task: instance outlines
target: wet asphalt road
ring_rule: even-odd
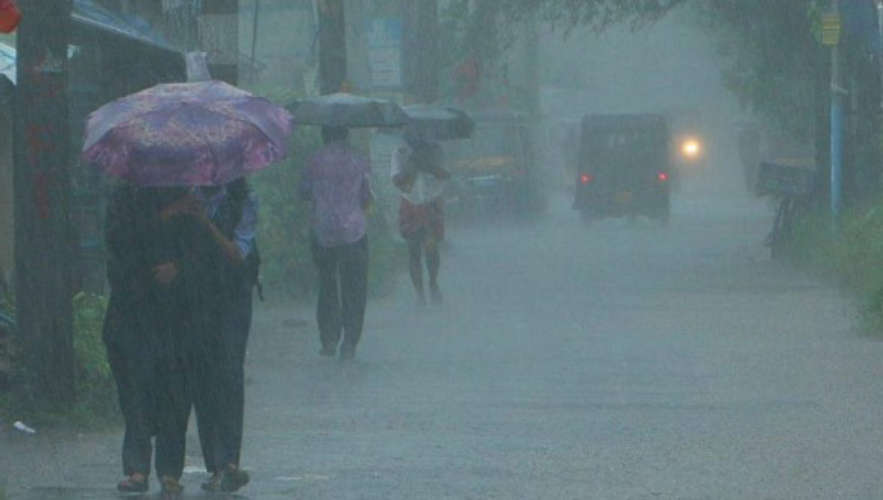
[[[444,262],[445,305],[419,310],[403,280],[399,295],[370,303],[365,336],[354,363],[321,359],[310,307],[278,303],[259,307],[248,359],[248,407],[244,466],[253,470],[253,482],[241,494],[250,498],[356,499],[807,498],[883,498],[883,400],[879,389],[883,366],[883,343],[858,333],[849,302],[836,291],[770,260],[761,242],[771,218],[763,203],[707,197],[677,200],[671,225],[667,229],[645,221],[608,221],[586,228],[561,200],[554,201],[545,220],[535,224],[452,228]],[[66,438],[6,436],[0,442],[21,453],[22,460],[1,459],[13,498],[111,498],[118,471],[118,434]],[[199,497],[198,445],[191,431],[187,496]]]

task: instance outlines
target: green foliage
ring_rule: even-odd
[[[843,269],[839,263],[842,259],[843,246],[837,245],[832,236],[830,214],[820,208],[809,214],[805,214],[795,222],[790,239],[786,244],[787,255],[793,262],[833,281],[841,281]]]
[[[567,28],[583,25],[600,31],[615,24],[627,23],[635,30],[660,19],[673,9],[686,2],[686,0],[503,0],[494,3],[500,11],[504,13],[511,19],[519,19],[525,16],[536,15],[541,19],[554,25]]]
[[[9,291],[9,289],[3,288],[0,292],[0,313],[9,318],[15,319],[15,303],[14,294]],[[0,346],[0,361],[9,367],[14,367],[14,332],[6,332],[11,335],[6,343]],[[4,388],[0,387],[0,417],[9,420],[10,416],[9,412],[11,408],[11,394],[7,392],[3,392]],[[14,373],[5,373],[6,381],[9,384],[13,382]]]
[[[723,66],[723,77],[726,87],[735,94],[743,105],[765,118],[777,127],[781,127],[792,137],[812,141],[815,118],[816,93],[820,75],[827,75],[826,52],[816,39],[819,11],[815,1],[809,0],[786,0],[771,2],[764,0],[730,0],[694,3],[699,22],[716,42]]]
[[[74,322],[74,347],[80,372],[79,376],[85,379],[101,379],[110,377],[110,369],[101,336],[104,318],[107,307],[107,299],[102,296],[84,292],[80,292],[73,298]]]
[[[830,2],[819,0],[722,0],[711,2],[694,2],[695,11],[719,50],[724,83],[733,94],[764,123],[766,129],[805,146],[813,145],[821,168],[827,168],[825,158],[831,142],[828,135],[830,102],[831,50],[821,44],[821,18],[830,8]],[[863,39],[845,32],[841,38],[840,69],[845,87],[849,89],[855,112],[847,117],[849,124],[845,146],[847,153],[843,166],[844,194],[847,202],[876,196],[882,152],[877,139],[880,133],[878,60],[871,57]]]
[[[11,405],[11,398],[9,393],[0,393],[0,417],[5,421],[10,421],[11,415],[10,411],[12,406]]]
[[[862,312],[868,328],[875,333],[883,333],[883,266],[879,266],[883,259],[883,199],[864,207],[853,210],[843,216],[839,233],[836,238],[831,228],[830,215],[823,211],[805,218],[798,223],[792,244],[792,253],[797,263],[831,279],[855,293],[863,303]]]
[[[261,279],[272,289],[283,289],[296,295],[303,295],[314,288],[315,279],[310,254],[309,207],[298,197],[297,189],[307,152],[315,150],[319,146],[318,132],[312,128],[301,128],[296,131],[290,145],[291,155],[287,161],[266,170],[253,178],[253,185],[260,202],[258,241],[262,259]]]
[[[73,297],[74,349],[76,359],[77,401],[74,410],[75,416],[79,416],[78,420],[88,421],[105,419],[117,415],[115,386],[102,337],[103,325],[107,304],[107,298],[95,294],[80,292]]]
[[[106,297],[81,291],[73,297],[74,331],[73,343],[76,367],[76,401],[69,413],[61,414],[38,407],[29,396],[29,391],[26,387],[30,379],[20,349],[15,349],[13,356],[13,386],[19,388],[7,394],[0,394],[0,413],[7,418],[25,419],[47,425],[71,423],[81,426],[101,425],[118,415],[117,400],[115,386],[102,337],[103,322],[107,304]]]
[[[16,306],[15,299],[15,295],[9,287],[5,283],[0,289],[0,312],[10,317],[15,317]]]
[[[8,371],[11,365],[12,349],[12,335],[14,335],[12,328],[8,323],[8,319],[13,319],[15,316],[15,309],[14,296],[4,287],[0,287],[0,315],[3,315],[0,319],[0,336],[4,337],[0,345],[0,413],[5,406],[6,399],[2,391],[6,390],[9,383],[10,374]]]

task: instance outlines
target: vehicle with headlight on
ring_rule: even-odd
[[[607,114],[585,116],[582,121],[578,172],[573,207],[581,212],[585,220],[608,217],[643,215],[664,222],[668,221],[670,214],[670,186],[672,181],[671,148],[672,140],[666,119],[662,115],[648,114]]]
[[[697,134],[693,133],[684,133],[677,136],[675,140],[675,146],[674,157],[675,169],[682,179],[700,176],[707,170],[707,156],[706,145],[702,138]]]
[[[682,139],[679,145],[680,156],[683,162],[691,164],[699,164],[704,158],[704,148],[699,138],[692,136],[687,136]]]

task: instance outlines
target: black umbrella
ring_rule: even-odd
[[[403,126],[408,122],[408,118],[402,108],[395,103],[387,100],[362,97],[346,93],[335,93],[296,101],[286,106],[291,111],[293,123],[300,124],[353,128],[368,127],[392,127]]]
[[[428,140],[452,140],[469,138],[472,134],[475,126],[474,121],[464,112],[454,108],[425,105],[412,105],[403,108],[409,120],[406,129],[406,134]]]

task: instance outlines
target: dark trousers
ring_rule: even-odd
[[[151,355],[149,349],[134,351],[108,341],[107,349],[110,366],[118,388],[119,402],[125,422],[125,429],[122,454],[124,476],[138,473],[149,475],[151,470],[152,436],[156,437],[156,471],[159,476],[181,477],[184,467],[187,423],[190,404],[185,373],[182,366],[176,361],[159,359]]]
[[[122,349],[114,343],[106,343],[107,351],[110,367],[117,386],[119,402],[125,425],[122,453],[123,474],[127,476],[136,473],[148,475],[151,469],[151,461],[152,449],[151,438],[154,433],[151,416],[152,409],[148,392],[147,374],[149,373],[149,362],[125,355]]]
[[[242,442],[244,419],[244,365],[252,315],[252,287],[243,286],[232,295],[219,312],[218,337],[219,342],[214,359],[205,360],[201,375],[209,375],[202,378],[194,398],[194,403],[200,442],[206,467],[213,474],[229,464],[239,465]]]
[[[314,237],[312,247],[313,257],[319,271],[319,295],[317,309],[317,318],[322,346],[326,349],[335,349],[343,336],[343,348],[354,349],[358,343],[361,336],[367,299],[367,284],[368,250],[367,237],[363,238],[355,243],[331,247],[322,247]]]
[[[184,368],[176,362],[174,367],[161,366],[156,375],[157,385],[154,400],[159,404],[156,413],[156,428],[157,432],[155,441],[156,453],[155,463],[157,474],[161,477],[168,476],[178,479],[182,476],[185,464],[186,436],[191,403],[189,395],[188,382]]]

